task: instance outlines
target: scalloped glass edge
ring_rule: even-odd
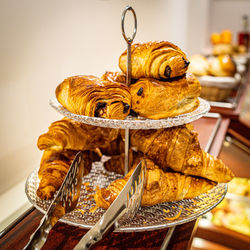
[[[169,206],[175,207],[176,211],[182,210],[181,205],[186,202],[188,203],[192,203],[196,204],[197,200],[202,200],[204,195],[210,197],[214,193],[219,189],[220,193],[215,193],[220,196],[215,201],[205,208],[198,212],[184,218],[180,219],[177,218],[176,220],[166,221],[166,224],[151,225],[149,226],[143,225],[139,227],[137,226],[122,226],[116,229],[114,232],[131,232],[150,231],[162,229],[171,227],[183,224],[194,220],[213,209],[215,207],[223,200],[227,192],[227,184],[225,183],[218,184],[212,189],[207,192],[200,195],[192,199],[186,199],[175,202],[168,202],[159,204],[149,207],[141,207],[139,213],[146,209],[156,207],[155,210],[160,209],[157,207],[171,207]],[[33,176],[37,175],[38,169],[35,169],[28,177],[25,184],[25,192],[27,197],[29,201],[36,209],[45,214],[46,210],[41,207],[30,197],[29,192],[29,184],[30,180],[33,180]],[[72,221],[72,218],[63,218],[59,220],[69,225],[76,226],[87,229],[91,229],[93,225],[80,223],[78,222]],[[164,211],[163,211],[161,216],[166,215]],[[101,213],[104,214],[105,210]],[[70,214],[74,213],[73,210]],[[51,202],[50,200],[45,202]],[[40,199],[37,196],[35,197]],[[109,173],[111,172],[106,172]]]
[[[52,107],[61,114],[69,118],[86,124],[95,126],[115,128],[126,129],[152,129],[165,128],[169,127],[178,126],[195,121],[208,113],[210,109],[210,104],[205,99],[199,98],[200,103],[196,110],[189,113],[184,114],[174,117],[168,117],[170,118],[156,120],[139,117],[135,118],[130,116],[123,120],[109,119],[94,117],[85,116],[71,113],[59,103],[56,97],[52,97],[49,102]]]

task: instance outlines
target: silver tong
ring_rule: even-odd
[[[65,214],[70,212],[74,210],[77,204],[80,194],[84,165],[83,155],[82,151],[78,152],[73,161],[63,182],[60,188],[52,202],[49,207],[48,211],[41,220],[39,227],[36,230],[31,236],[29,241],[24,248],[26,250],[30,249],[34,250],[38,250],[42,248],[47,239],[49,232],[59,219],[65,215]]]
[[[74,250],[88,249],[103,238],[105,234],[119,227],[122,222],[127,219],[133,218],[140,206],[144,183],[145,178],[146,166],[146,161],[142,160],[137,166],[124,187],[120,193],[111,205],[97,223],[87,232],[76,246]]]

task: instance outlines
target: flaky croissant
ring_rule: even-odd
[[[44,200],[51,199],[56,191],[59,189],[64,179],[75,156],[78,151],[68,150],[61,152],[45,150],[42,157],[39,170],[38,172],[38,176],[40,180],[39,186],[37,190],[37,196]],[[91,151],[83,151],[84,166],[84,170],[83,175],[87,175],[91,169],[92,162],[99,160],[99,158],[97,154]]]
[[[138,79],[142,77],[149,77],[158,79],[162,78],[167,79],[183,75],[187,70],[189,63],[184,52],[180,48],[173,44],[165,41],[159,42],[150,42],[146,43],[134,44],[131,47],[131,63],[132,67],[131,78]],[[127,53],[126,51],[122,53],[119,59],[119,66],[122,71],[126,74],[127,68]]]
[[[124,141],[121,135],[122,134],[119,134],[116,139],[105,145],[100,146],[99,148],[103,156],[104,155],[109,156],[116,155],[120,155],[120,154],[125,152],[125,146]]]
[[[115,72],[107,71],[101,76],[101,80],[109,81],[114,82],[122,83],[126,84],[126,75],[124,73],[120,72]]]
[[[98,127],[85,124],[72,120],[73,119],[64,118],[64,119],[54,122],[50,126],[48,132],[41,135],[38,139],[37,145],[40,150],[51,150],[62,151],[67,149],[76,150],[83,150],[81,151],[90,150],[94,150],[98,147],[103,147],[108,146],[110,142],[116,139],[119,133],[119,129],[114,129]]]
[[[56,89],[56,95],[57,99],[65,108],[71,112],[76,114],[95,117],[99,117],[113,119],[124,119],[129,114],[131,103],[131,98],[128,86],[124,84],[115,82],[101,80],[97,77],[93,76],[75,76],[65,79]]]
[[[147,159],[147,170],[146,172],[144,189],[142,197],[141,206],[149,206],[165,202],[175,201],[188,198],[193,198],[213,188],[217,184],[214,182],[206,179],[195,177],[187,176],[180,173],[170,172],[165,172],[156,165],[151,161]],[[98,189],[94,197],[97,206],[102,208],[107,209],[112,203],[121,191],[132,173],[134,169],[131,169],[129,173],[125,177],[114,181],[106,188]]]
[[[158,80],[150,78],[142,78],[138,80],[135,84],[131,84],[130,88],[132,99],[132,109],[138,114],[143,117],[154,119],[158,119],[163,118],[176,116],[182,114],[193,111],[198,107],[199,103],[198,96],[199,98],[201,87],[199,81],[191,73],[187,73],[185,76],[177,80],[172,81],[168,82]]]
[[[124,175],[125,171],[125,153],[120,153],[122,154],[112,155],[108,160],[104,162],[104,167],[107,171],[114,172],[119,174]],[[141,158],[142,158],[142,154],[138,152],[136,152],[131,149],[129,151],[129,161],[128,170],[130,170],[134,164],[138,164]]]
[[[188,175],[199,176],[217,182],[229,182],[234,176],[231,170],[220,160],[203,151],[200,146],[197,133],[193,131],[190,125],[181,126],[157,130],[131,130],[130,135],[130,140],[131,146],[144,154],[158,165],[164,170],[169,167],[175,171]]]

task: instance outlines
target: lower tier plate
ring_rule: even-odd
[[[211,190],[193,199],[185,199],[175,202],[168,202],[146,207],[141,207],[133,219],[124,221],[120,227],[114,231],[118,232],[127,232],[144,231],[157,230],[182,224],[193,220],[208,212],[222,201],[226,194],[227,190],[227,184],[219,184]],[[79,201],[76,209],[70,213],[66,214],[60,221],[64,222],[68,224],[88,229],[95,225],[104,213],[105,209],[97,208],[94,200],[93,195],[97,186],[101,188],[107,186],[112,181],[123,176],[114,173],[106,171],[101,162],[95,162],[90,173],[84,177]],[[39,184],[38,171],[36,168],[28,177],[25,188],[26,194],[30,202],[40,211],[44,213],[48,210],[51,201],[46,201],[42,200],[35,194]]]

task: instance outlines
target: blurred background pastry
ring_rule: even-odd
[[[189,72],[197,76],[201,76],[208,75],[209,71],[209,63],[206,57],[200,54],[195,54],[189,57],[190,64],[188,69],[188,73]]]
[[[217,57],[210,57],[209,60],[209,74],[215,76],[234,76],[236,72],[236,65],[233,60],[229,55],[225,54],[226,55],[220,55]]]

